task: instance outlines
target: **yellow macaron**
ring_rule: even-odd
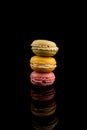
[[[54,71],[56,67],[57,67],[55,58],[51,57],[43,57],[37,56],[33,56],[30,60],[30,65],[31,69],[36,71],[39,72],[49,72]]]

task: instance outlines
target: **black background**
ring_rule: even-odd
[[[81,106],[83,107],[82,92],[83,89],[78,86],[78,83],[81,83],[82,79],[80,68],[83,70],[82,66],[79,68],[80,64],[82,65],[84,57],[80,56],[83,54],[81,50],[85,50],[82,44],[85,36],[83,32],[84,32],[84,16],[82,12],[82,8],[78,9],[79,6],[75,3],[63,2],[64,1],[59,2],[51,1],[48,3],[44,2],[36,3],[32,1],[34,3],[30,4],[24,5],[24,2],[16,3],[7,2],[2,5],[1,14],[1,21],[0,26],[1,24],[0,32],[1,30],[0,37],[0,44],[1,50],[2,61],[0,63],[2,65],[1,70],[1,78],[3,78],[0,88],[1,96],[1,100],[0,104],[1,110],[1,121],[4,122],[4,126],[12,129],[15,127],[16,129],[19,128],[31,129],[31,116],[29,107],[31,102],[29,94],[29,75],[31,72],[29,65],[29,60],[33,54],[30,49],[30,45],[33,40],[41,38],[51,40],[57,43],[60,49],[58,53],[55,57],[57,61],[58,66],[55,71],[56,77],[55,87],[57,95],[56,99],[58,106],[58,110],[57,110],[60,121],[59,125],[59,129],[64,129],[65,127],[64,122],[65,124],[64,114],[65,116],[65,99],[64,94],[67,89],[66,95],[70,94],[67,99],[69,100],[67,109],[68,125],[71,123],[69,130],[75,123],[78,127],[77,123],[78,119],[77,120],[77,116],[81,122],[81,113],[78,111]],[[65,85],[64,68],[65,64],[64,59],[64,51],[65,45],[68,53],[67,57],[69,57],[68,61],[67,70],[68,82],[66,86]],[[66,32],[67,43],[65,43],[65,34]],[[81,20],[81,13],[82,17],[83,23]],[[68,111],[70,116],[68,118]],[[79,74],[79,79],[77,74]],[[82,104],[80,103],[82,99]],[[71,111],[69,110],[71,106]],[[79,91],[80,88],[81,94]],[[83,111],[81,109],[83,115]]]
[[[32,70],[30,69],[29,62],[30,58],[34,55],[31,50],[30,44],[31,44],[33,40],[38,39],[45,39],[50,40],[55,42],[59,48],[59,52],[53,57],[56,59],[57,63],[57,67],[54,72],[56,76],[56,80],[54,85],[56,92],[56,101],[58,106],[57,113],[59,119],[59,123],[58,128],[60,129],[64,129],[64,86],[64,44],[65,32],[64,27],[65,29],[64,20],[64,15],[60,13],[59,12],[56,16],[55,11],[53,15],[52,16],[52,11],[46,18],[44,14],[45,13],[37,15],[37,13],[33,15],[28,14],[28,16],[25,12],[25,15],[19,11],[17,15],[14,13],[6,18],[5,20],[7,20],[4,26],[3,32],[4,34],[3,40],[5,44],[3,44],[4,46],[3,57],[5,54],[4,63],[4,67],[3,71],[5,71],[3,86],[3,91],[2,102],[3,117],[4,124],[9,127],[14,128],[19,128],[32,129],[31,126],[31,114],[30,107],[31,101],[29,93],[30,87],[31,85],[29,80],[29,76]]]

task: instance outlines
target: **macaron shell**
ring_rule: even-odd
[[[30,80],[32,84],[39,86],[44,86],[42,87],[47,86],[48,86],[53,84],[55,80],[55,76],[53,72],[45,73],[41,73],[34,71],[33,71],[30,76]]]
[[[50,64],[55,65],[56,64],[56,60],[52,57],[45,57],[37,56],[33,56],[32,58],[31,56],[30,63],[32,63],[39,64],[37,63],[42,64]]]
[[[48,47],[48,46],[52,47],[56,47],[56,43],[52,41],[41,39],[37,40],[34,40],[31,45],[31,46],[38,47]]]

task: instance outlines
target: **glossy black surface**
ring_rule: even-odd
[[[56,76],[56,80],[54,84],[56,95],[55,100],[57,104],[57,107],[56,114],[59,120],[59,122],[55,129],[64,129],[64,105],[65,107],[64,100],[64,87],[65,89],[64,82],[64,31],[62,23],[57,26],[50,26],[50,25],[45,28],[43,27],[42,29],[42,26],[38,28],[38,26],[33,24],[32,23],[32,27],[25,24],[24,26],[20,26],[20,23],[18,23],[16,29],[14,26],[12,33],[11,32],[7,35],[9,35],[8,41],[11,41],[9,54],[7,57],[7,61],[5,61],[5,66],[7,71],[5,71],[6,75],[4,76],[6,77],[5,80],[7,79],[6,83],[8,83],[8,85],[3,88],[4,90],[4,96],[2,97],[3,101],[4,99],[3,103],[5,106],[3,110],[5,111],[3,112],[5,116],[4,120],[6,122],[8,121],[7,125],[12,128],[20,128],[33,130],[32,127],[32,114],[30,109],[31,101],[30,92],[31,84],[29,78],[29,76],[32,71],[30,68],[29,63],[30,58],[33,56],[30,45],[33,40],[38,39],[44,39],[51,40],[55,42],[59,48],[59,52],[53,57],[56,59],[57,63],[57,67],[54,72]],[[12,127],[9,125],[12,124]]]

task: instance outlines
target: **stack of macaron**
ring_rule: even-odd
[[[34,40],[31,45],[32,47],[32,51],[35,55],[30,59],[30,66],[33,71],[30,75],[30,81],[32,86],[31,88],[30,95],[32,100],[31,107],[31,111],[33,115],[40,117],[44,117],[52,115],[55,112],[56,108],[56,104],[54,100],[53,99],[55,95],[55,90],[53,86],[55,79],[55,74],[53,72],[57,66],[55,58],[52,57],[57,53],[59,49],[54,42],[47,40]]]

